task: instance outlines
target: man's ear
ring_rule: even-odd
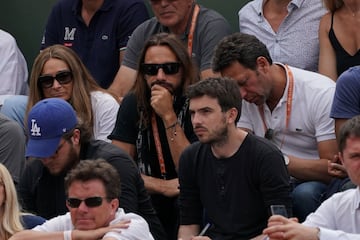
[[[233,107],[234,108],[229,109],[228,112],[228,123],[234,123],[237,117],[237,116],[239,113],[237,109]]]
[[[74,129],[73,134],[73,136],[71,138],[72,143],[75,145],[79,145],[80,143],[80,130],[78,129]]]
[[[257,69],[259,71],[265,73],[269,70],[270,65],[268,61],[265,57],[261,56],[256,59]]]
[[[111,205],[112,211],[115,211],[113,212],[115,215],[116,212],[119,207],[119,199],[115,198],[117,199],[112,199],[110,203]]]
[[[340,152],[338,152],[338,156],[340,161],[341,161],[342,165],[344,165],[344,161],[343,154]]]

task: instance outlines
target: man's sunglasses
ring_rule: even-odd
[[[161,0],[151,0],[149,1],[153,4],[157,4],[161,2]],[[178,0],[167,0],[167,2],[173,2]]]
[[[180,64],[179,62],[168,62],[170,63],[156,64],[150,64],[142,63],[141,66],[141,70],[143,74],[150,75],[152,76],[157,75],[159,69],[161,68],[164,72],[166,74],[171,75],[175,74],[179,72]]]
[[[108,199],[104,197],[92,197],[84,199],[71,198],[67,198],[67,203],[70,208],[77,208],[80,206],[81,202],[85,201],[84,202],[86,206],[91,208],[100,206],[102,203],[103,199]]]
[[[61,71],[57,72],[55,76],[49,75],[43,75],[38,78],[38,85],[42,88],[49,88],[53,86],[55,78],[60,85],[61,83],[61,85],[70,83],[73,79],[72,78],[72,72],[67,70],[65,71]]]

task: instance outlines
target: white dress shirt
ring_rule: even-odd
[[[359,206],[360,202],[360,190],[358,186],[356,189],[352,189],[339,193],[334,194],[334,195],[322,203],[320,207],[313,213],[308,216],[303,224],[308,226],[320,228],[320,240],[360,240],[360,210]]]

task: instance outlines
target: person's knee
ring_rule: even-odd
[[[310,201],[319,200],[326,189],[326,185],[322,183],[318,182],[305,182],[307,183],[298,184],[293,191],[292,195],[294,199],[300,202],[305,202]]]
[[[300,222],[303,222],[308,214],[309,214],[317,209],[321,202],[322,196],[326,189],[326,185],[319,182],[306,182],[296,186],[292,193],[293,203],[293,212],[294,216],[298,218]]]

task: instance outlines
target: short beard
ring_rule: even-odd
[[[73,145],[74,144],[70,144],[71,147],[67,156],[67,165],[65,165],[63,170],[62,173],[66,174],[67,172],[73,168],[78,164],[80,159],[79,158],[78,154],[77,154]]]

